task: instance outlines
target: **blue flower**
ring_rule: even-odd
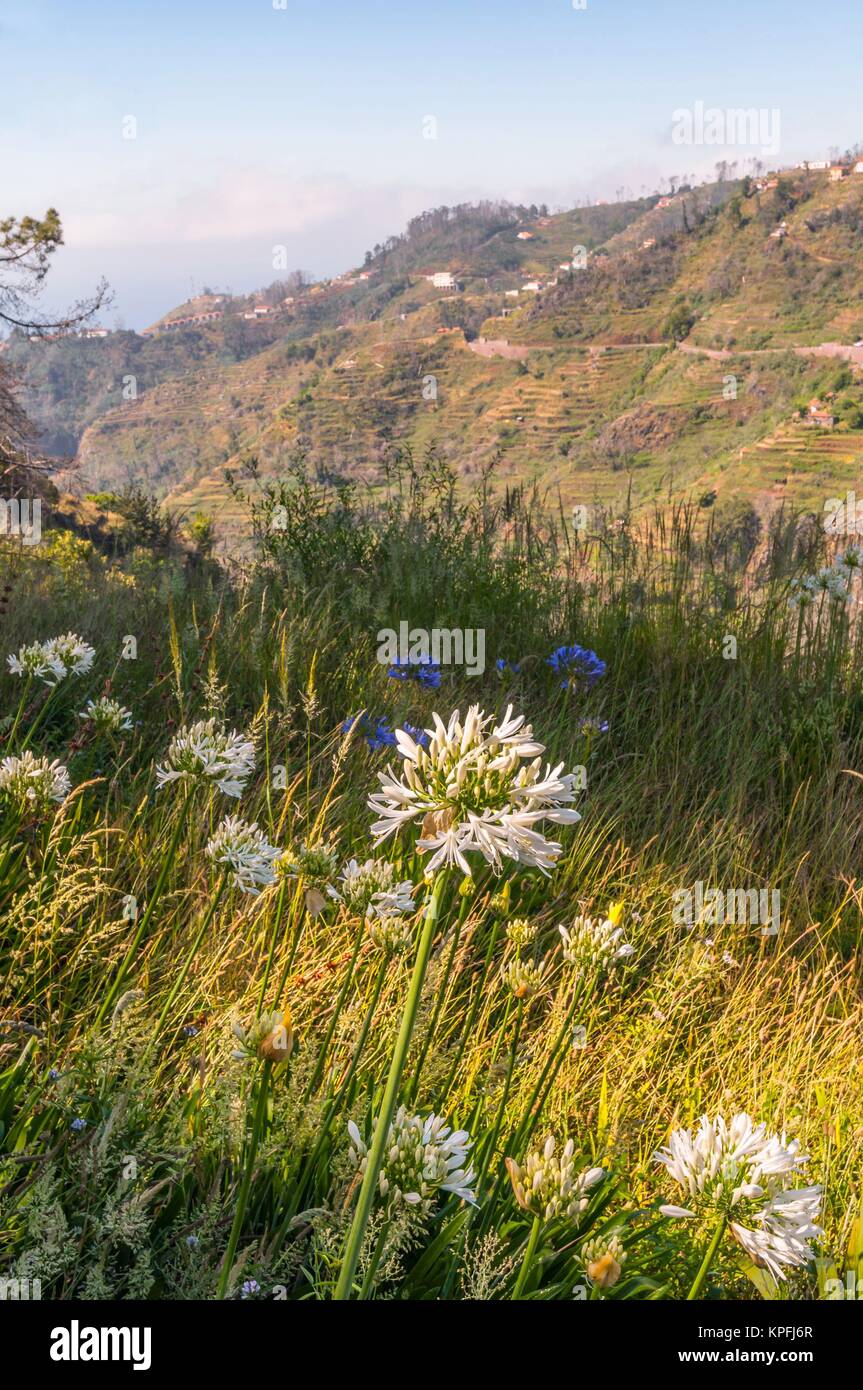
[[[438,689],[441,683],[441,673],[439,665],[433,662],[428,657],[421,657],[416,660],[399,661],[390,666],[387,673],[389,678],[402,681],[414,680],[426,687],[432,689]]]
[[[59,1070],[53,1067],[49,1069],[48,1076],[49,1080],[54,1081],[58,1080],[60,1078],[61,1074]]]
[[[260,1290],[260,1284],[254,1279],[246,1279],[242,1285],[242,1297],[247,1298],[259,1292]]]
[[[403,731],[408,734],[419,747],[427,747],[429,743],[429,737],[424,729],[413,726],[406,722],[402,727]]]
[[[508,671],[514,674],[519,674],[521,670],[521,662],[511,662],[507,659],[502,658],[498,658],[495,663],[497,671],[502,675]]]
[[[191,1250],[197,1249],[200,1243],[199,1239],[195,1234],[191,1234],[186,1237],[186,1245]]]
[[[387,719],[382,717],[372,720],[368,714],[364,714],[352,716],[345,720],[342,727],[345,733],[349,733],[354,727],[358,723],[370,751],[376,752],[386,747],[394,746],[396,741],[394,732],[390,729]]]
[[[575,644],[557,648],[546,661],[558,675],[562,675],[561,689],[571,689],[581,684],[590,689],[606,672],[607,664],[593,651]]]
[[[82,1118],[76,1118],[72,1120],[70,1127],[73,1132],[80,1133],[86,1128],[87,1121]]]

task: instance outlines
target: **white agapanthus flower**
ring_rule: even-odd
[[[574,920],[571,929],[560,925],[559,930],[562,942],[562,953],[565,961],[583,970],[596,969],[602,974],[616,961],[630,957],[634,954],[634,948],[623,940],[623,928],[617,925],[616,916],[607,918],[603,920],[580,916]]]
[[[65,672],[58,659],[49,652],[48,643],[35,643],[22,645],[17,654],[8,654],[7,661],[10,674],[24,677],[41,679],[46,685],[55,685],[63,676]]]
[[[807,1241],[823,1234],[817,1223],[822,1195],[820,1186],[789,1187],[790,1179],[802,1176],[807,1157],[799,1152],[799,1141],[768,1133],[765,1122],[754,1125],[748,1113],[739,1113],[727,1125],[722,1115],[713,1120],[704,1114],[694,1135],[686,1128],[673,1131],[668,1145],[653,1155],[683,1191],[685,1205],[663,1205],[659,1211],[671,1218],[727,1217],[733,1237],[759,1266],[766,1268],[778,1279],[784,1279],[786,1269],[804,1265],[813,1257]]]
[[[67,769],[56,760],[50,761],[44,757],[35,757],[30,750],[26,750],[19,756],[5,757],[0,764],[0,796],[21,813],[44,811],[53,803],[62,803],[71,792],[71,782]]]
[[[574,1218],[586,1209],[590,1200],[588,1194],[606,1175],[603,1167],[592,1167],[576,1174],[575,1145],[572,1139],[568,1139],[558,1155],[556,1138],[551,1134],[546,1140],[542,1150],[529,1153],[522,1165],[508,1156],[505,1161],[516,1202],[521,1208],[549,1221],[559,1217]]]
[[[52,639],[45,645],[50,658],[61,671],[63,676],[86,674],[91,669],[95,656],[95,649],[74,633],[70,632]]]
[[[402,1202],[412,1205],[429,1204],[439,1192],[453,1194],[476,1206],[473,1185],[477,1176],[469,1165],[468,1153],[473,1143],[465,1130],[452,1132],[442,1117],[431,1114],[426,1119],[409,1113],[401,1105],[388,1131],[386,1152],[379,1176],[379,1193],[389,1206]],[[361,1174],[365,1172],[368,1156],[368,1146],[363,1139],[355,1122],[350,1119],[348,1129],[352,1143],[349,1151],[352,1162]]]
[[[115,733],[131,731],[133,727],[131,712],[116,701],[108,697],[101,697],[95,701],[88,700],[84,710],[79,712],[79,718],[90,721],[99,733]]]
[[[397,744],[403,759],[400,779],[390,768],[379,774],[381,789],[368,802],[378,818],[371,828],[377,844],[406,826],[421,821],[420,852],[432,851],[428,873],[444,865],[458,865],[467,876],[471,873],[467,855],[476,851],[498,872],[505,858],[548,872],[561,854],[561,847],[533,829],[543,819],[562,824],[577,822],[581,816],[570,805],[575,795],[575,776],[562,773],[563,764],[542,771],[543,744],[536,742],[523,716],[513,716],[511,705],[500,722],[472,705],[463,723],[457,710],[446,724],[434,713],[428,748],[421,747],[402,729],[396,731]]]
[[[528,1001],[543,991],[547,986],[548,956],[539,962],[523,960],[517,954],[502,967],[501,975],[503,983],[517,1000]]]
[[[413,942],[413,934],[409,921],[400,913],[389,914],[383,913],[376,916],[366,918],[369,938],[374,946],[389,956],[402,954],[410,948]]]
[[[227,733],[220,729],[214,719],[200,721],[176,734],[169,745],[164,765],[156,768],[158,788],[180,780],[211,782],[227,796],[239,798],[254,770],[254,746],[246,737],[234,731]]]
[[[414,886],[410,881],[397,882],[395,867],[383,858],[369,858],[362,864],[352,858],[345,866],[335,886],[328,889],[330,896],[338,901],[343,901],[350,911],[369,920],[379,916],[389,916],[414,913],[415,907],[412,897]]]
[[[224,819],[207,845],[205,853],[213,862],[231,870],[234,884],[245,893],[257,894],[261,889],[275,882],[275,864],[282,852],[270,844],[256,823],[249,823],[233,815]]]
[[[821,567],[815,577],[815,589],[826,593],[832,598],[843,601],[850,599],[849,583],[850,575],[848,569],[841,565],[837,564]]]

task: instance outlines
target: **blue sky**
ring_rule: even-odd
[[[779,110],[782,132],[778,163],[821,157],[863,139],[863,6],[859,0],[755,0],[588,0],[584,10],[567,0],[365,0],[286,0],[284,10],[260,0],[0,0],[0,215],[60,208],[68,245],[57,255],[48,297],[58,305],[81,294],[104,272],[117,292],[107,321],[140,327],[205,283],[244,292],[272,280],[272,246],[285,245],[288,265],[322,276],[356,263],[368,246],[401,229],[409,216],[430,205],[485,197],[504,197],[567,206],[580,199],[655,188],[669,174],[709,175],[718,157],[747,158],[759,150],[673,144],[673,112],[702,100],[706,107]],[[136,138],[123,139],[123,121],[135,118]],[[424,138],[424,120],[436,118],[436,139]]]

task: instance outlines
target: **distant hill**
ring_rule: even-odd
[[[433,209],[368,254],[363,265],[326,283],[273,286],[244,298],[206,294],[175,308],[143,335],[121,332],[96,340],[10,341],[5,358],[23,377],[25,404],[43,430],[47,450],[75,456],[84,486],[102,490],[141,480],[180,508],[212,512],[224,528],[233,523],[223,472],[252,456],[265,474],[299,449],[323,475],[375,479],[388,447],[437,448],[470,480],[494,462],[502,486],[539,482],[559,490],[564,499],[617,504],[629,491],[638,501],[693,490],[719,502],[747,496],[765,513],[781,499],[820,508],[824,497],[859,481],[863,449],[863,350],[852,346],[863,337],[863,174],[832,180],[828,173],[800,169],[761,179],[712,184],[653,198],[555,212],[500,203]],[[833,427],[814,425],[806,407],[813,398],[828,402]]]

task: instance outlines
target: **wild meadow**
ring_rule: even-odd
[[[861,871],[863,786],[862,553],[825,535],[813,518],[778,514],[759,531],[712,524],[710,508],[668,505],[643,518],[593,515],[581,530],[546,497],[460,490],[435,457],[397,460],[375,490],[329,486],[296,467],[279,483],[233,480],[250,502],[250,550],[231,561],[121,536],[111,551],[59,529],[3,554],[0,792],[0,1278],[39,1285],[43,1299],[633,1300],[844,1297],[862,1271]],[[421,659],[378,661],[379,631],[415,628],[485,632],[485,673]]]

